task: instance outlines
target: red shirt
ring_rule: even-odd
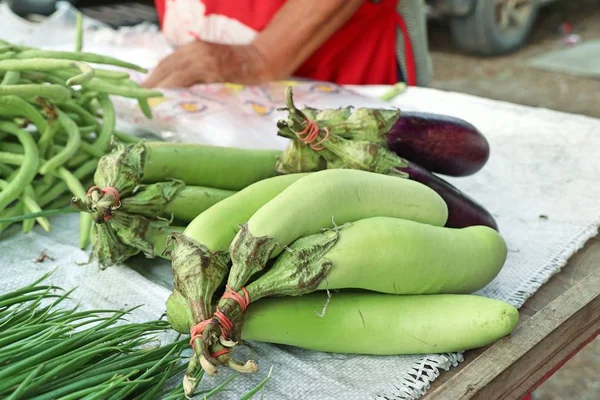
[[[399,16],[396,10],[398,0],[382,0],[378,3],[365,2],[350,19],[319,48],[305,62],[295,73],[296,76],[342,84],[397,84],[397,63],[395,51],[396,39],[396,28]],[[252,31],[259,32],[264,29],[275,14],[286,0],[256,0],[252,1],[234,0],[154,0],[163,31],[165,31],[165,17],[168,13],[170,21],[182,20],[180,24],[171,21],[170,25],[183,25],[184,19],[190,24],[196,23],[192,28],[203,30],[206,36],[206,29],[221,30],[234,29],[238,35],[246,28],[251,36]],[[189,21],[195,14],[186,10],[197,9],[203,11],[202,21]],[[212,41],[218,41],[219,34],[211,34]],[[193,32],[189,32],[194,37],[204,37]],[[179,11],[171,13],[177,7]]]

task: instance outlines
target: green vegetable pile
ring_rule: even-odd
[[[0,397],[7,399],[42,400],[96,399],[181,400],[186,398],[182,384],[173,385],[173,379],[185,369],[182,359],[182,353],[187,347],[187,340],[167,341],[163,343],[158,335],[168,332],[170,326],[168,322],[160,320],[132,323],[125,320],[133,309],[124,311],[110,310],[81,310],[68,304],[73,290],[66,292],[61,288],[43,283],[51,276],[47,274],[37,281],[13,291],[0,295]],[[235,379],[235,375],[216,387],[198,392],[208,399],[221,392]],[[263,389],[269,378],[268,376],[242,398],[248,399]],[[199,383],[203,376],[201,369],[193,378]]]
[[[110,150],[113,135],[127,142],[138,141],[133,137],[115,132],[115,110],[109,95],[117,95],[138,99],[141,108],[147,117],[152,118],[147,98],[162,96],[160,92],[141,88],[130,79],[127,72],[92,67],[90,63],[114,66],[141,71],[146,71],[135,65],[106,56],[78,51],[72,52],[41,50],[0,41],[0,233],[14,222],[23,221],[23,232],[30,232],[36,222],[48,232],[51,228],[46,216],[66,211],[56,209],[68,204],[70,192],[84,198],[99,159]],[[87,213],[81,214],[80,245],[84,249],[89,241],[91,218]]]
[[[127,398],[154,399],[160,394],[167,381],[181,371],[180,355],[184,348],[184,341],[177,341],[160,346],[155,334],[168,330],[169,324],[165,321],[151,321],[144,323],[127,323],[122,320],[131,310],[125,311],[96,310],[80,311],[74,307],[63,306],[71,293],[54,286],[42,284],[48,275],[36,282],[0,296],[0,397],[8,399],[123,399]]]
[[[514,307],[502,301],[471,295],[493,280],[504,264],[507,254],[506,244],[498,232],[486,226],[459,228],[444,227],[448,217],[448,209],[443,199],[434,191],[419,182],[357,170],[333,169],[313,173],[284,175],[262,180],[236,193],[203,212],[181,233],[172,233],[168,239],[166,253],[171,257],[174,276],[174,291],[167,303],[167,317],[177,331],[190,333],[195,355],[190,361],[184,380],[185,393],[190,394],[195,390],[194,374],[200,366],[210,375],[217,372],[216,366],[224,365],[243,373],[255,372],[259,365],[253,360],[241,362],[233,358],[233,351],[239,340],[253,340],[297,346],[318,351],[385,355],[459,351],[482,346],[510,333],[516,325],[518,314]]]

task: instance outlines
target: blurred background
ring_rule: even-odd
[[[426,22],[407,21],[408,28],[421,24],[412,30],[418,33],[415,52],[425,55],[422,68],[426,70],[419,84],[443,90],[460,92],[520,104],[600,118],[600,0],[428,0],[409,10],[418,14],[410,17]],[[600,340],[598,337],[532,394],[534,399],[552,399],[585,400],[600,399]],[[152,1],[113,1],[69,0],[86,15],[114,27],[131,26],[144,22],[157,23],[157,17]],[[15,14],[33,21],[40,20],[54,12],[56,0],[3,0]]]

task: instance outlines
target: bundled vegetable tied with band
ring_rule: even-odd
[[[275,162],[280,152],[269,150],[248,150],[201,145],[158,142],[141,142],[127,145],[120,144],[109,154],[101,158],[94,176],[95,185],[90,188],[85,196],[72,199],[72,205],[80,210],[91,214],[95,223],[93,227],[95,234],[93,255],[105,266],[122,262],[132,255],[142,252],[151,258],[160,253],[156,251],[154,235],[158,232],[168,234],[173,219],[176,225],[185,225],[206,209],[253,183],[276,175]]]
[[[406,219],[439,226],[444,226],[447,218],[447,208],[444,202],[434,191],[419,183],[362,171],[338,169],[317,172],[298,180],[254,212],[233,239],[229,248],[232,265],[227,281],[228,288],[232,291],[241,291],[250,278],[264,269],[268,261],[278,255],[289,245],[298,238],[319,232],[320,229],[375,216],[386,216]],[[203,355],[200,359],[205,369],[211,368],[207,360],[213,358],[207,349],[218,341],[220,336],[227,340],[227,333],[221,329],[228,324],[220,310],[226,298],[219,302],[214,319],[207,321],[199,321],[193,336],[202,338],[204,344]]]
[[[348,108],[320,110],[309,109],[299,110],[293,103],[292,88],[286,90],[286,104],[289,117],[278,122],[279,135],[291,139],[291,143],[278,162],[278,170],[283,173],[316,171],[328,168],[351,168],[403,177],[422,183],[436,191],[448,205],[449,215],[446,226],[458,228],[475,225],[485,225],[498,230],[497,224],[493,217],[484,207],[449,183],[437,176],[433,172],[455,176],[465,176],[475,173],[484,166],[489,157],[489,146],[484,136],[474,127],[465,121],[445,116],[423,113],[402,113],[398,110],[358,109],[353,112]]]
[[[498,273],[506,260],[507,250],[505,242],[495,230],[484,226],[475,226],[461,229],[440,227],[397,218],[385,217],[371,217],[320,233],[303,237],[297,240],[275,260],[265,273],[238,292],[228,286],[215,314],[216,318],[220,323],[221,337],[220,345],[232,347],[239,341],[244,312],[250,303],[265,297],[280,296],[301,296],[318,290],[359,289],[391,294],[467,294],[475,292],[487,285]],[[436,252],[427,252],[426,248],[434,245]],[[214,347],[206,353],[214,357]]]
[[[226,320],[231,340],[239,341],[240,316],[250,303],[271,296],[301,296],[317,290],[360,289],[392,294],[466,294],[476,292],[488,284],[498,273],[506,260],[507,248],[503,238],[494,230],[483,225],[458,229],[435,226],[397,218],[385,217],[373,217],[355,221],[344,226],[300,238],[290,245],[288,251],[282,253],[264,274],[250,283],[239,293],[227,286],[225,298],[219,304],[219,320]],[[436,252],[426,252],[426,248],[434,244]]]
[[[172,266],[175,288],[183,297],[192,314],[192,318],[198,326],[190,341],[195,351],[195,356],[191,360],[185,376],[185,388],[192,393],[195,386],[194,376],[199,362],[207,366],[203,353],[207,351],[206,343],[202,338],[203,328],[214,312],[213,297],[221,287],[229,271],[230,265],[229,249],[238,229],[238,225],[246,221],[259,209],[293,183],[303,178],[307,174],[292,174],[269,178],[253,184],[209,208],[192,221],[182,233],[173,233],[168,237],[166,253],[172,260]],[[253,364],[242,365],[237,363],[232,359],[222,360],[233,369],[244,371],[253,370]]]

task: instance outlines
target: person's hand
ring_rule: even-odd
[[[196,41],[184,45],[178,48],[171,54],[162,60],[150,74],[142,85],[144,87],[155,87],[168,88],[187,87],[201,83],[220,83],[224,82],[244,84],[258,84],[273,79],[273,75],[267,66],[266,58],[252,44],[246,45],[225,45],[202,41]]]

